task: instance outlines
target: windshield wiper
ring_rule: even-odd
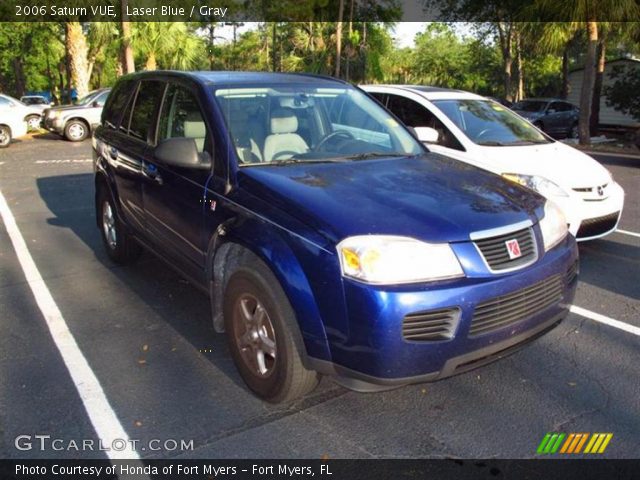
[[[334,163],[342,161],[343,160],[336,158],[315,159],[305,160],[293,157],[288,159],[276,161],[267,162],[263,162],[244,164],[240,166],[245,167],[255,167],[278,166],[283,166],[301,163],[306,164]]]
[[[364,160],[372,158],[400,157],[405,157],[410,158],[416,156],[411,154],[406,154],[395,152],[386,153],[380,152],[368,152],[364,153],[361,153],[348,156],[339,157],[348,160]]]
[[[512,144],[507,144],[502,142],[496,141],[486,141],[482,142],[477,142],[478,145],[485,146],[507,146]]]

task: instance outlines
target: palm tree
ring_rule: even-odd
[[[135,67],[133,53],[133,49],[131,45],[131,25],[128,19],[127,10],[128,0],[121,0],[121,8],[122,20],[120,24],[121,28],[122,39],[121,52],[123,72],[126,74],[135,72]]]
[[[606,20],[613,21],[635,21],[640,14],[640,9],[635,0],[537,0],[537,6],[544,14],[551,15],[556,18],[563,18],[578,23],[585,29],[587,38],[587,45],[582,88],[580,97],[579,142],[584,145],[590,143],[590,134],[589,127],[595,79],[595,72],[597,47],[599,36],[599,24],[606,12]]]
[[[145,70],[157,70],[158,58],[164,55],[170,55],[177,49],[176,40],[176,36],[183,34],[186,29],[184,22],[142,22],[134,24],[134,31],[133,38],[134,44],[145,57]]]
[[[65,22],[65,46],[68,54],[71,83],[76,89],[78,98],[86,96],[89,91],[89,81],[90,79],[88,65],[88,50],[87,39],[80,22]]]

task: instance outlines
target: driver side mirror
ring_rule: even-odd
[[[196,143],[193,138],[177,137],[162,140],[156,148],[154,154],[155,158],[166,165],[182,168],[206,170],[211,169],[211,161],[207,153],[199,154]]]
[[[97,101],[93,101],[92,103],[92,107],[95,108],[101,107],[100,103]]]
[[[414,127],[414,131],[418,139],[419,140],[424,143],[437,143],[439,139],[439,134],[437,130],[433,128],[429,127]]]

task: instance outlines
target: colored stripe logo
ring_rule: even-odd
[[[563,433],[551,432],[545,435],[542,440],[537,449],[537,454],[578,454],[582,453],[587,454],[602,454],[605,450],[613,437],[613,433],[571,433],[567,434]]]

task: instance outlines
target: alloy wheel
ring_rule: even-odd
[[[105,201],[103,205],[102,214],[102,218],[103,230],[106,241],[108,245],[111,249],[115,249],[117,245],[117,235],[115,221],[115,217],[111,206],[109,202]]]
[[[259,378],[267,378],[274,372],[276,363],[277,351],[274,328],[268,313],[263,304],[255,296],[245,293],[237,299],[233,314],[235,342],[241,354],[242,360],[250,371]]]

